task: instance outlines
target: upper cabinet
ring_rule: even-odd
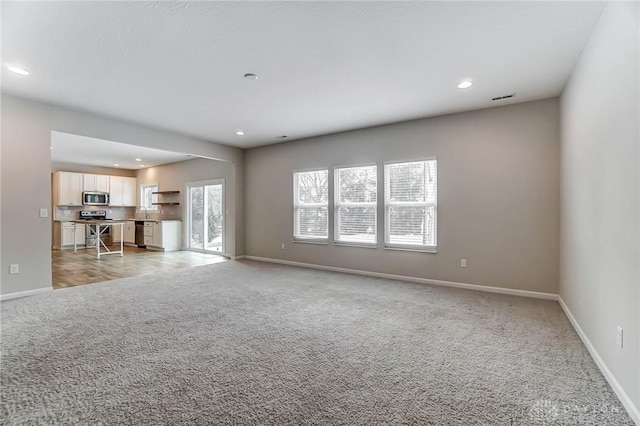
[[[83,201],[82,192],[89,191],[106,192],[110,194],[110,205],[127,207],[132,206],[136,206],[136,178],[132,177],[86,174],[60,171],[53,174],[53,186],[52,191],[53,195],[54,205],[63,206],[83,206]]]
[[[83,185],[84,191],[110,192],[110,176],[106,175],[84,174],[84,178]]]
[[[136,206],[136,178],[117,176],[106,176],[109,178],[110,194],[110,206]]]
[[[68,206],[82,206],[83,178],[83,174],[71,172],[56,172],[53,176],[53,196],[55,205]]]

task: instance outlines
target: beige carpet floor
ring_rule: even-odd
[[[217,264],[60,290],[1,303],[2,330],[0,408],[1,424],[139,424],[168,425],[219,424],[335,425],[408,424],[466,425],[632,425],[631,421],[556,302],[447,288],[245,261]]]

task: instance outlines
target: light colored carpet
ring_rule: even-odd
[[[438,287],[246,261],[230,262],[67,289],[2,303],[1,424],[276,424],[280,425],[321,424],[373,424],[508,425],[555,424],[622,425],[633,424],[605,381],[556,302]]]

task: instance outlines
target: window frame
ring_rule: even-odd
[[[437,253],[438,241],[438,173],[439,170],[437,157],[428,157],[406,160],[401,160],[387,161],[383,162],[383,199],[384,221],[384,249],[430,253]],[[436,202],[412,202],[390,203],[388,200],[389,196],[388,179],[390,179],[387,167],[392,165],[435,161],[436,167]],[[434,206],[434,236],[435,244],[432,246],[392,243],[389,242],[390,232],[390,215],[389,211],[391,206],[422,207]]]
[[[333,231],[333,245],[368,248],[377,248],[378,244],[378,234],[379,230],[378,223],[378,211],[379,195],[378,162],[359,164],[354,165],[336,166],[333,167]],[[367,167],[374,167],[375,171],[376,195],[376,201],[372,203],[343,203],[339,200],[340,192],[339,170],[363,168]],[[339,209],[344,206],[363,207],[372,207],[374,210],[374,223],[375,227],[374,234],[374,242],[358,242],[341,240],[339,234]]]
[[[329,202],[331,198],[330,189],[330,175],[328,167],[321,167],[317,168],[292,170],[292,175],[293,189],[292,193],[293,197],[293,242],[316,244],[328,244],[330,232],[329,207]],[[298,173],[316,172],[320,172],[325,171],[327,174],[327,199],[326,203],[299,203],[298,190],[298,180],[296,177]],[[297,212],[302,207],[325,207],[327,212],[327,233],[326,237],[308,237],[297,235],[299,230],[299,216]]]
[[[152,194],[151,202],[151,206],[146,206],[145,193],[146,188],[156,188],[150,192],[158,192],[158,183],[153,183],[151,184],[140,184],[140,210],[144,209],[146,211],[158,211],[158,205],[153,205],[154,202],[157,203],[158,199],[157,195]]]

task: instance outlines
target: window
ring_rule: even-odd
[[[328,237],[328,170],[317,170],[313,171],[294,172],[294,239],[301,240],[310,240],[327,241]]]
[[[141,209],[148,210],[148,211],[157,210],[158,206],[152,204],[157,202],[157,195],[151,193],[159,191],[157,184],[152,184],[150,185],[142,185],[141,188],[141,204],[140,202]]]
[[[437,228],[436,224],[437,210],[437,160],[432,160],[385,164],[385,246],[391,248],[402,248],[426,251],[435,251],[437,244]]]
[[[334,181],[335,189],[335,241],[339,243],[376,244],[377,165],[373,166],[341,168],[335,169],[335,177]]]

